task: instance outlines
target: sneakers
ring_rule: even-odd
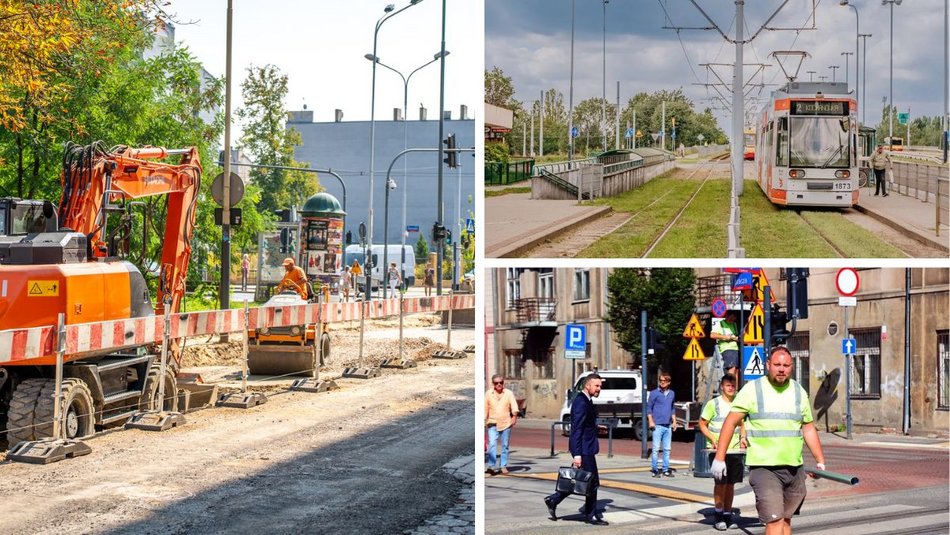
[[[661,473],[660,472],[659,470],[651,470],[652,477],[655,478],[659,478]]]
[[[888,193],[884,193],[883,196],[884,197],[890,196],[889,195]]]
[[[721,531],[726,531],[728,528],[728,524],[725,519],[725,515],[721,513],[717,513],[715,516],[715,522],[714,526],[716,530]]]
[[[736,520],[738,515],[734,514],[723,514],[723,521],[727,524],[729,529],[738,529],[739,527]]]
[[[674,476],[673,472],[670,470],[666,470],[663,474],[664,476],[669,478],[673,478]]]
[[[486,474],[493,476],[497,474],[496,470],[493,468],[490,467],[486,469]]]

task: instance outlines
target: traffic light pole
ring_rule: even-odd
[[[641,458],[646,460],[647,456],[648,429],[646,409],[648,400],[647,381],[647,329],[648,315],[646,310],[642,310],[641,313],[641,425],[642,429],[641,442]]]

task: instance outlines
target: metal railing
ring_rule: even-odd
[[[935,235],[940,236],[944,217],[943,213],[950,204],[950,167],[921,163],[893,162],[893,178],[892,189],[900,194],[913,197],[922,202],[935,204]]]
[[[533,176],[539,176],[544,171],[553,174],[560,174],[584,166],[592,165],[597,163],[597,158],[587,158],[584,159],[560,162],[556,162],[536,165],[534,167]]]
[[[523,298],[515,301],[517,316],[519,323],[539,321],[552,321],[555,315],[557,298]]]
[[[577,186],[563,179],[555,174],[548,172],[545,170],[541,170],[538,176],[570,194],[575,197],[578,195],[578,190]]]
[[[485,185],[501,185],[512,184],[527,180],[532,177],[535,163],[533,159],[506,162],[485,161]]]

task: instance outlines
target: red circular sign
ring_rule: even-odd
[[[860,279],[856,270],[852,268],[841,268],[836,275],[836,287],[839,294],[846,297],[855,295],[859,289]]]

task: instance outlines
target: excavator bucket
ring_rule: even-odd
[[[268,376],[310,376],[317,365],[316,347],[312,345],[303,345],[291,344],[287,345],[271,344],[256,344],[248,346],[248,369],[250,374]]]

